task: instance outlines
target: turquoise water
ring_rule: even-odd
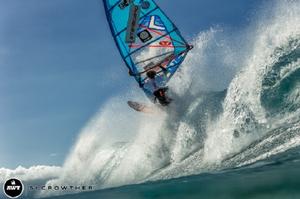
[[[133,185],[117,188],[81,194],[48,198],[49,199],[79,199],[100,198],[123,199],[166,199],[170,198],[179,199],[217,198],[222,199],[255,199],[287,199],[300,198],[300,149],[294,149],[283,154],[261,162],[258,162],[252,166],[211,174],[204,174],[165,181],[149,183],[138,185]]]

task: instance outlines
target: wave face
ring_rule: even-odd
[[[175,103],[167,110],[155,115],[143,115],[135,113],[125,107],[125,102],[128,97],[137,96],[137,91],[133,91],[126,96],[118,97],[108,102],[87,126],[83,130],[64,165],[62,174],[58,179],[50,180],[47,184],[69,184],[73,182],[85,184],[95,184],[99,189],[124,185],[172,178],[239,167],[250,164],[300,145],[300,1],[278,1],[272,5],[264,5],[261,12],[254,20],[251,25],[244,30],[228,34],[220,28],[215,28],[199,34],[194,40],[195,48],[188,57],[182,68],[169,84]]]

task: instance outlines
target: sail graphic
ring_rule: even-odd
[[[124,61],[129,70],[129,74],[135,78],[139,85],[150,98],[152,94],[145,86],[149,80],[146,74],[149,71],[155,71],[161,80],[160,84],[165,86],[184,60],[188,52],[191,48],[181,35],[178,29],[153,0],[103,0],[107,19],[114,39]]]

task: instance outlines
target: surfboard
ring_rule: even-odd
[[[146,113],[148,114],[152,114],[156,112],[157,112],[157,108],[153,106],[152,106],[142,103],[134,101],[128,101],[127,103],[129,107],[138,112]]]

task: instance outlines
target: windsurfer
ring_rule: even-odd
[[[160,84],[159,76],[158,76],[156,71],[152,70],[151,70],[146,73],[146,74],[149,79],[147,83],[148,90],[152,90],[151,91],[155,98],[154,97],[154,102],[158,101],[162,106],[166,106],[170,104],[172,100],[172,99],[167,96],[167,93],[168,87],[161,87]]]

